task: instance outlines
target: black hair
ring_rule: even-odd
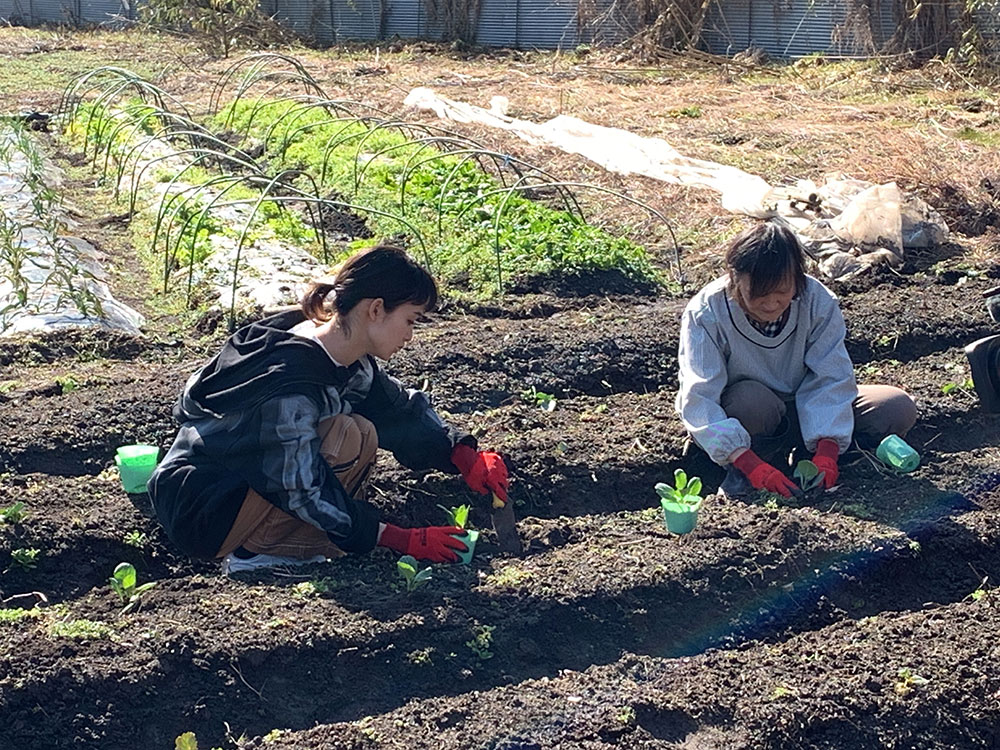
[[[438,300],[438,291],[435,281],[426,270],[399,248],[387,245],[378,245],[351,256],[341,265],[333,279],[313,282],[302,299],[301,306],[307,318],[319,322],[330,320],[335,315],[345,322],[348,313],[363,299],[382,298],[387,313],[406,303],[422,306],[425,312],[435,308]]]
[[[771,221],[765,221],[740,234],[730,243],[724,260],[730,272],[730,284],[733,289],[739,277],[749,278],[749,293],[752,298],[764,297],[790,276],[794,278],[797,294],[805,290],[804,250],[796,235],[787,226]]]

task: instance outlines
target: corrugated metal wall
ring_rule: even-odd
[[[755,46],[775,57],[797,57],[816,52],[833,55],[862,56],[866,54],[843,29],[846,12],[846,0],[715,0],[706,19],[702,44],[716,54],[731,54]],[[627,27],[612,20],[596,25],[590,22],[615,0],[481,0],[476,41],[480,44],[528,49],[571,49],[581,43],[619,41],[631,33]],[[261,0],[261,7],[300,34],[323,46],[346,40],[374,40],[398,37],[438,40],[442,37],[442,24],[430,22],[424,0]],[[135,0],[0,0],[0,21],[23,25],[51,22],[113,25],[116,19],[135,18]],[[1000,55],[1000,0],[985,0],[976,15],[984,37]],[[890,37],[895,27],[890,0],[877,3],[876,47]]]
[[[706,19],[702,40],[709,51],[718,54],[732,54],[750,47],[758,47],[777,58],[798,57],[817,52],[841,56],[863,56],[869,53],[857,47],[850,35],[842,32],[846,17],[846,4],[841,0],[721,0],[713,4]],[[878,23],[873,24],[876,48],[892,35],[895,25],[890,2],[886,1],[879,4]]]

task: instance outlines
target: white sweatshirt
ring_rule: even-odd
[[[688,304],[682,318],[679,351],[679,389],[675,406],[692,438],[717,463],[724,466],[733,452],[751,445],[750,435],[736,418],[728,418],[720,404],[725,387],[747,378],[765,385],[787,402],[794,402],[806,448],[814,451],[819,438],[835,439],[842,454],[849,447],[854,425],[852,404],[858,393],[852,365],[844,345],[846,326],[835,295],[816,279],[807,275],[805,290],[791,301],[788,320],[778,337],[768,338],[752,326],[737,301],[727,296],[728,277],[719,278],[704,287]]]

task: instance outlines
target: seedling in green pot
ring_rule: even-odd
[[[699,477],[689,478],[684,470],[676,469],[674,475],[674,487],[664,483],[657,483],[654,488],[660,498],[665,524],[670,532],[681,535],[689,533],[695,528],[703,498],[701,497],[702,483]]]
[[[467,524],[470,510],[470,506],[465,504],[449,508],[441,505],[437,506],[446,513],[448,520],[448,525],[454,526],[465,529]]]
[[[817,494],[821,490],[825,472],[820,472],[817,466],[811,460],[802,460],[797,463],[793,476],[799,484],[804,495]]]
[[[404,579],[407,592],[412,592],[432,579],[432,571],[430,567],[420,569],[417,560],[412,556],[406,555],[397,560],[397,570],[400,576]]]
[[[140,605],[142,594],[156,585],[155,581],[137,585],[137,573],[135,567],[129,563],[123,562],[115,568],[113,576],[108,580],[112,589],[119,597],[124,606],[122,613],[128,613]]]
[[[683,505],[699,505],[702,500],[701,494],[702,482],[699,477],[688,478],[685,471],[681,469],[677,469],[674,474],[675,482],[673,487],[664,483],[657,483],[654,489],[662,500]]]

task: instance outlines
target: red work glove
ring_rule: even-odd
[[[747,450],[735,459],[733,463],[747,478],[754,488],[760,490],[765,490],[779,494],[786,498],[790,498],[793,493],[798,494],[799,489],[792,481],[776,468],[760,459],[752,450]]]
[[[839,475],[839,470],[837,462],[839,451],[837,443],[831,439],[823,438],[817,442],[815,454],[812,459],[819,471],[824,473],[823,485],[825,489],[829,489],[835,485]]]
[[[386,523],[377,544],[403,555],[410,555],[419,560],[439,563],[454,562],[459,559],[453,550],[467,551],[467,545],[453,535],[465,534],[464,530],[458,527],[426,527],[406,529]]]
[[[507,468],[499,454],[492,452],[479,452],[467,445],[460,443],[455,446],[451,455],[452,462],[458,468],[469,488],[478,493],[486,494],[493,493],[505,504],[507,502],[509,485]]]

